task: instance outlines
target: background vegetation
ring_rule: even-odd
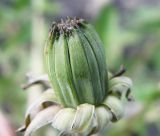
[[[94,24],[104,44],[106,53],[108,67],[113,72],[117,71],[122,63],[127,69],[126,75],[132,78],[133,82],[133,86],[132,90],[136,101],[126,104],[126,115],[120,122],[108,125],[106,129],[101,135],[112,136],[159,136],[160,134],[160,69],[160,2],[157,0],[137,0],[133,1],[117,0],[112,1],[106,0],[58,0],[33,0],[1,0],[0,3],[0,122],[5,121],[11,123],[11,128],[6,127],[12,131],[9,136],[14,135],[13,130],[17,128],[22,124],[26,108],[28,105],[38,94],[37,87],[28,91],[23,91],[20,86],[25,82],[25,74],[28,72],[32,72],[35,74],[40,74],[44,73],[42,54],[42,50],[49,27],[53,21],[57,20],[66,16],[78,16],[86,19]],[[46,135],[50,136],[52,134],[48,132]],[[4,133],[0,132],[1,136]]]

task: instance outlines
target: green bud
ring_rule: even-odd
[[[101,42],[97,34],[92,26],[81,19],[67,19],[65,23],[62,21],[58,23],[54,23],[52,27],[50,32],[49,37],[45,46],[45,53],[44,55],[49,78],[53,88],[60,102],[66,107],[76,107],[81,104],[86,103],[98,105],[103,101],[106,96],[108,89],[108,80],[107,69],[104,50]]]

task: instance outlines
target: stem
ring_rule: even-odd
[[[42,7],[44,4],[44,0],[31,0],[31,7],[32,11],[31,18],[31,37],[32,35],[31,44],[32,42],[31,48],[31,52],[29,56],[30,56],[30,71],[36,74],[42,73],[43,69],[42,64],[42,49],[44,42],[45,27],[44,22]],[[27,90],[28,99],[27,105],[30,105],[33,101],[37,100],[36,99],[40,94],[42,90],[42,89],[39,85],[35,85],[31,87]],[[39,134],[38,134],[39,136],[41,135]]]

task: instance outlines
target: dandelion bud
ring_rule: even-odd
[[[67,19],[66,22],[62,21],[59,23],[54,23],[51,29],[45,48],[45,55],[44,53],[45,58],[46,66],[51,83],[55,91],[57,96],[62,104],[66,107],[75,107],[80,104],[87,103],[95,105],[99,105],[103,101],[106,96],[108,88],[108,82],[107,69],[104,51],[102,44],[97,34],[92,26],[81,19]]]

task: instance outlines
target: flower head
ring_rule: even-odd
[[[70,136],[81,135],[87,136],[98,132],[102,130],[110,121],[114,122],[120,119],[123,115],[123,106],[121,102],[122,94],[125,94],[126,98],[131,99],[130,94],[130,89],[132,85],[132,81],[127,77],[121,76],[124,71],[123,66],[119,73],[113,75],[107,71],[107,67],[106,62],[105,55],[102,43],[94,29],[91,25],[87,23],[82,19],[74,19],[68,18],[66,22],[62,21],[58,23],[53,23],[50,33],[45,46],[44,52],[45,62],[47,70],[48,76],[36,77],[35,79],[29,80],[28,84],[24,87],[26,88],[37,83],[41,83],[48,88],[30,107],[27,111],[24,126],[18,130],[21,131],[25,131],[25,136],[28,136],[38,129],[47,124],[52,124],[54,130],[58,130],[61,136],[66,135]]]

